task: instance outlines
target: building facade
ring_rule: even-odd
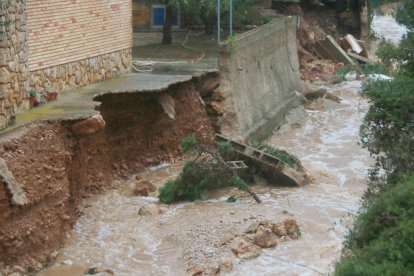
[[[24,0],[6,0],[1,2],[0,9],[0,129],[6,127],[15,113],[29,108],[29,96],[35,94],[42,97],[51,92],[61,92],[67,89],[92,83],[116,76],[130,71],[132,62],[131,52],[132,42],[132,4],[130,0]]]

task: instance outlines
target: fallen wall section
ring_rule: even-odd
[[[220,91],[225,98],[223,105],[226,111],[219,123],[223,134],[234,139],[245,140],[261,140],[270,134],[275,127],[281,123],[287,111],[296,104],[296,91],[301,91],[299,66],[296,43],[296,17],[286,17],[269,23],[251,31],[242,34],[230,39],[221,46],[219,63],[220,79]]]

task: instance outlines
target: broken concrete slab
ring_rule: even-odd
[[[347,52],[350,57],[356,58],[356,59],[365,63],[372,64],[373,64],[375,63],[371,60],[367,58],[354,53],[349,49],[348,52]]]
[[[22,186],[14,177],[12,173],[9,169],[5,160],[1,158],[0,159],[0,176],[6,184],[7,189],[9,192],[11,196],[11,202],[13,205],[20,206],[26,205],[28,202],[28,200]]]
[[[315,100],[321,98],[325,98],[335,102],[340,103],[341,99],[337,96],[329,92],[328,91],[327,89],[310,83],[304,82],[303,85],[304,88],[302,93],[304,97],[308,100]]]
[[[356,39],[350,34],[349,34],[344,37],[344,41],[351,50],[357,54],[361,54],[363,51],[364,50]]]
[[[347,54],[335,40],[332,36],[328,35],[325,39],[317,41],[315,45],[315,49],[318,55],[326,59],[330,59],[342,62],[345,64],[348,64],[355,65],[355,63]]]
[[[88,90],[97,93],[93,98],[94,101],[101,101],[102,97],[109,94],[142,93],[152,93],[161,92],[167,90],[170,86],[190,81],[194,77],[191,75],[162,75],[139,73],[141,74],[131,73],[109,80],[96,84],[88,86]]]
[[[262,151],[256,149],[250,146],[229,139],[219,134],[215,134],[215,139],[216,143],[223,142],[229,142],[232,146],[234,154],[240,159],[245,161],[250,168],[249,163],[258,168],[262,174],[276,181],[281,185],[294,186],[303,186],[309,184],[309,180],[305,173],[301,171],[298,171],[288,165],[279,159]]]

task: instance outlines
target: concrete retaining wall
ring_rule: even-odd
[[[274,128],[282,122],[286,113],[296,104],[296,91],[301,91],[299,67],[296,44],[296,17],[287,17],[269,23],[253,30],[237,36],[221,46],[219,63],[220,79],[220,90],[225,98],[223,105],[226,111],[219,123],[223,134],[234,139],[249,140],[261,140],[270,134]]]

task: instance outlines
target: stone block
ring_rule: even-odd
[[[6,84],[0,84],[0,100],[3,99],[7,98],[8,90],[8,85]]]
[[[11,79],[11,75],[9,71],[6,67],[1,67],[0,70],[0,84],[6,84],[10,83]]]
[[[0,48],[8,48],[10,44],[9,43],[8,37],[5,35],[0,35]]]
[[[7,64],[10,60],[10,56],[7,49],[3,48],[0,48],[0,66],[6,66]]]

